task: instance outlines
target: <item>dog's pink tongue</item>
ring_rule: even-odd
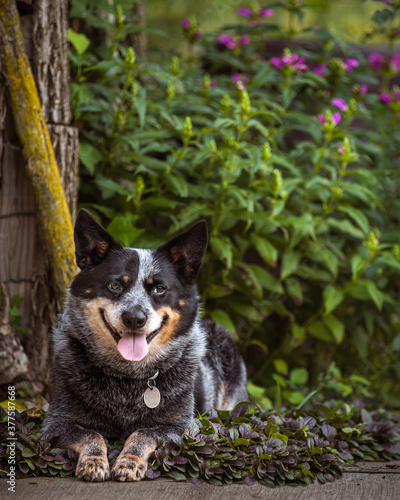
[[[145,334],[139,334],[123,333],[121,338],[118,343],[117,347],[121,355],[126,359],[132,361],[138,361],[143,359],[147,355],[148,351],[148,346]]]

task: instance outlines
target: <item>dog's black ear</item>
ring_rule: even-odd
[[[105,258],[111,250],[119,250],[123,248],[121,244],[112,237],[96,220],[87,210],[81,209],[78,214],[76,219],[74,231],[76,263],[80,269],[100,264]]]
[[[190,283],[196,278],[200,269],[202,259],[207,247],[208,241],[207,221],[202,220],[195,224],[183,233],[179,235],[165,244],[158,248],[156,254],[167,254],[167,256],[177,269],[178,274],[185,282]]]

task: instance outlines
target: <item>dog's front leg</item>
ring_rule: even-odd
[[[116,480],[121,481],[139,481],[143,478],[147,469],[148,457],[157,448],[157,440],[155,437],[153,432],[149,432],[145,430],[138,430],[131,434],[126,441],[122,450],[111,470],[111,477]]]
[[[98,433],[93,431],[81,437],[69,445],[69,447],[79,454],[78,462],[76,468],[75,475],[79,478],[88,481],[106,481],[109,477],[109,465],[107,455],[107,447],[104,438]]]

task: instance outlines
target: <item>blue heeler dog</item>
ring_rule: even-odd
[[[245,366],[232,339],[225,330],[211,321],[198,318],[199,300],[194,282],[198,274],[208,241],[206,221],[200,221],[185,232],[155,250],[124,248],[85,210],[80,210],[75,226],[76,261],[80,271],[71,284],[63,312],[55,329],[50,410],[43,426],[43,432],[59,432],[58,445],[67,445],[79,454],[75,476],[90,481],[103,481],[111,477],[120,481],[135,481],[144,478],[149,454],[157,447],[157,437],[168,439],[170,434],[182,434],[196,413],[202,413],[211,408],[231,409],[240,401],[247,400]],[[105,438],[127,440],[110,473]]]

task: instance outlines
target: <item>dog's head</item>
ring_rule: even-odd
[[[104,348],[120,353],[122,357],[130,361],[140,361],[153,351],[158,351],[187,331],[194,322],[198,308],[196,287],[194,281],[198,274],[203,256],[207,246],[207,226],[205,221],[201,221],[167,243],[154,250],[125,248],[117,241],[85,210],[81,210],[76,219],[75,230],[76,262],[81,271],[72,282],[70,293],[84,304],[85,318],[90,328]]]

